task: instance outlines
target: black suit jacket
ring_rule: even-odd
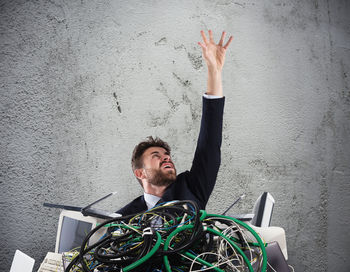
[[[203,97],[202,117],[200,131],[196,149],[191,169],[177,175],[176,181],[167,188],[162,198],[163,202],[175,200],[191,200],[197,202],[200,208],[204,210],[215,184],[218,171],[220,166],[221,158],[222,127],[224,103],[225,98],[209,99]],[[116,212],[123,215],[127,215],[141,212],[147,210],[147,206],[143,195],[137,198]]]

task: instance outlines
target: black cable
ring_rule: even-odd
[[[84,250],[87,243],[93,234],[96,232],[105,225],[111,223],[118,221],[118,222],[121,221],[129,219],[133,216],[137,215],[138,214],[135,214],[131,215],[114,218],[106,221],[102,224],[96,227],[92,230],[90,232],[85,238],[83,241],[80,251],[79,255],[73,259],[71,263],[66,268],[65,272],[70,272],[71,269],[79,259],[80,264],[81,264],[84,271],[89,271],[89,270],[86,266],[82,258],[86,253],[92,249],[97,245],[102,242],[103,242],[111,237],[111,235],[106,237],[94,244],[89,247],[85,250]]]
[[[187,271],[191,265],[194,270],[202,269],[203,264],[193,264],[193,260],[188,260],[180,256],[185,252],[190,249],[195,252],[211,252],[217,248],[218,244],[214,238],[217,235],[206,231],[206,227],[214,228],[221,231],[236,224],[231,220],[226,218],[207,218],[203,222],[199,219],[202,215],[196,202],[190,201],[179,201],[157,206],[150,210],[144,212],[122,217],[114,218],[106,221],[95,228],[86,236],[81,246],[78,256],[71,261],[65,272],[69,272],[75,265],[80,267],[83,272],[90,272],[96,268],[100,271],[122,271],[122,269],[138,261],[137,267],[128,271],[150,271],[161,269],[163,257],[167,255],[176,266],[183,271]],[[155,244],[159,245],[159,235],[164,242],[169,235],[183,225],[188,225],[191,227],[177,233],[173,238],[165,251],[161,245],[155,253],[153,249]],[[107,228],[106,236],[99,241],[87,247],[90,238],[100,229],[111,223],[119,225]],[[203,260],[212,263],[218,262],[217,258],[209,254],[203,255]],[[238,242],[243,248],[246,244],[242,234],[239,229],[236,233],[238,238]],[[93,262],[95,268],[93,269],[88,267],[87,262]],[[222,269],[229,267],[226,263],[219,266]],[[151,249],[153,256],[149,256]],[[147,260],[141,260],[146,256]]]
[[[98,242],[86,249],[86,251],[84,251],[84,255],[85,254],[98,244],[103,243],[109,239],[110,239],[111,236],[107,236],[105,237]],[[69,272],[72,267],[76,264],[79,259],[79,258],[80,253],[79,255],[74,258],[67,267],[65,271],[65,272]]]
[[[189,201],[180,201],[175,204],[190,203],[194,208],[195,209],[194,214],[194,225],[191,236],[188,240],[184,245],[171,250],[171,249],[165,251],[163,250],[159,250],[159,254],[164,255],[172,255],[178,253],[191,247],[191,245],[195,242],[197,238],[201,233],[203,229],[200,223],[200,217],[199,208],[196,202],[191,201],[187,200]]]

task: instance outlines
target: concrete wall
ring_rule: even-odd
[[[243,192],[248,196],[234,208],[233,212],[249,212],[256,198],[264,191],[269,191],[276,201],[272,224],[286,229],[290,265],[297,271],[345,271],[350,265],[349,258],[350,188],[350,92],[349,88],[350,44],[350,1],[304,1],[290,0],[242,1],[238,0],[194,1],[58,1],[0,1],[0,64],[1,88],[0,111],[1,116],[0,145],[0,220],[0,270],[8,272],[15,249],[19,249],[35,258],[38,266],[48,251],[53,251],[59,210],[43,208],[43,202],[67,204],[83,206],[111,191],[119,191],[114,198],[100,205],[113,211],[140,194],[142,190],[131,173],[130,157],[133,146],[150,134],[166,139],[173,148],[174,159],[179,172],[190,167],[198,133],[201,110],[201,95],[206,89],[206,65],[201,56],[201,49],[197,42],[201,41],[200,30],[212,29],[217,43],[223,30],[234,37],[227,54],[223,75],[223,87],[226,98],[222,152],[222,164],[215,189],[207,209],[218,214]]]

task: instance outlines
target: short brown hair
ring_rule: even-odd
[[[158,137],[154,138],[152,136],[148,136],[146,141],[143,141],[136,145],[133,151],[131,160],[132,170],[138,169],[143,167],[143,163],[142,156],[143,154],[146,150],[147,149],[151,147],[159,147],[163,148],[170,154],[171,149],[169,145]]]

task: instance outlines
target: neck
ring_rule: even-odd
[[[144,182],[143,185],[144,192],[146,193],[160,197],[162,197],[167,187],[168,186],[156,186],[149,183],[148,182]]]

